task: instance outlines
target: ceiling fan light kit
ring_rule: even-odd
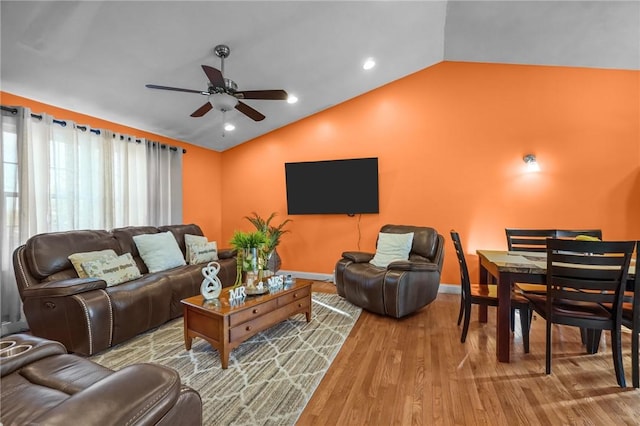
[[[238,99],[233,96],[223,92],[221,93],[215,93],[211,95],[210,100],[213,104],[214,108],[220,111],[229,111],[235,108],[238,103]]]
[[[191,114],[192,117],[201,117],[212,109],[224,112],[235,109],[255,121],[259,121],[264,120],[265,116],[239,99],[264,100],[288,100],[288,93],[284,90],[263,90],[241,91],[237,91],[237,85],[233,80],[223,77],[224,73],[224,59],[228,57],[230,53],[230,48],[225,45],[216,45],[213,53],[221,59],[221,70],[205,65],[201,66],[209,81],[208,87],[206,91],[179,88],[149,84],[146,85],[147,88],[194,93],[204,95],[209,98],[207,102]]]

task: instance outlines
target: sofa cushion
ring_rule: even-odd
[[[412,245],[414,234],[413,232],[403,234],[389,233],[380,232],[379,234],[376,252],[370,263],[381,268],[386,268],[388,264],[394,261],[404,260],[408,260]]]
[[[203,236],[204,234],[200,227],[195,224],[182,224],[178,225],[170,225],[162,226],[158,227],[159,232],[163,232],[170,231],[174,236],[181,250],[185,256],[185,259],[189,259],[186,255],[185,235],[188,234],[200,236]]]
[[[112,258],[99,258],[82,262],[81,266],[88,277],[103,279],[107,283],[107,287],[119,284],[139,278],[141,274],[134,260],[130,253],[126,253],[120,256]]]
[[[180,266],[187,265],[175,238],[171,232],[161,232],[163,233],[139,235],[132,237],[137,247],[141,257],[146,265],[150,273],[158,272]]]
[[[82,267],[82,263],[88,261],[96,260],[102,258],[116,258],[117,256],[116,252],[112,249],[107,249],[105,250],[93,251],[87,252],[75,253],[69,256],[68,257],[72,264],[79,278],[87,278],[88,276]]]
[[[150,226],[132,226],[128,227],[114,228],[111,232],[119,244],[120,249],[117,254],[131,253],[139,268],[142,274],[148,273],[147,267],[141,258],[136,245],[133,239],[133,236],[147,234],[154,234],[160,232],[158,228]]]
[[[409,260],[414,261],[424,261],[435,262],[441,246],[439,240],[438,232],[434,228],[408,225],[400,225],[386,224],[380,230],[380,232],[389,233],[404,233],[413,232],[414,236],[411,251],[409,256]]]
[[[111,375],[114,371],[97,364],[85,358],[70,354],[61,354],[44,358],[28,365],[20,371],[20,374],[33,384],[57,390],[71,395],[81,391],[87,388],[93,384]]]
[[[189,234],[184,234],[185,246],[185,258],[189,264],[190,262],[191,252],[191,248],[195,245],[200,245],[205,244],[209,241],[205,236]]]
[[[171,282],[171,270],[163,273],[146,274],[136,280],[126,282],[119,285],[106,288],[113,312],[113,322],[112,345],[118,344],[164,323],[170,319],[170,308],[172,301]],[[193,293],[192,296],[198,293]]]
[[[74,231],[56,232],[36,235],[27,240],[24,254],[31,273],[38,281],[42,281],[48,276],[67,269],[73,270],[73,266],[68,257],[75,253],[110,249],[119,250],[118,241],[114,239],[112,235],[106,231],[100,230],[78,230]]]
[[[190,255],[189,264],[200,264],[219,260],[218,259],[217,250],[217,243],[215,241],[202,244],[195,245],[191,247]]]

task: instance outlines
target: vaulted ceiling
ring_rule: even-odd
[[[625,69],[640,70],[640,2],[636,1],[296,1],[117,1],[1,1],[1,90],[131,127],[216,150],[220,152],[442,61],[461,61]],[[224,113],[224,121],[234,123],[236,130],[223,134],[223,114],[216,109],[197,119],[189,116],[208,100],[203,94],[147,89],[146,83],[205,91],[208,79],[201,67],[202,63],[220,69],[220,59],[212,53],[217,44],[227,44],[232,50],[225,62],[224,75],[237,83],[239,90],[283,89],[299,98],[297,104],[271,100],[247,100],[243,101],[267,117],[259,123],[234,110]],[[363,60],[372,56],[378,65],[367,72],[362,69]]]

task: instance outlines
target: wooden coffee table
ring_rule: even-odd
[[[220,352],[222,369],[227,369],[230,351],[255,334],[281,322],[293,315],[300,313],[305,313],[307,323],[311,321],[311,288],[313,281],[298,278],[292,286],[276,292],[257,296],[248,296],[242,301],[238,303],[229,303],[229,288],[224,288],[218,299],[207,301],[200,295],[195,296],[182,300],[184,311],[184,337],[186,350],[191,350],[192,338],[197,337],[204,339]]]

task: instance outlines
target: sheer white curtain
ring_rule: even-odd
[[[147,153],[148,195],[149,225],[158,226],[182,223],[182,157],[183,153],[181,149],[170,148],[157,142],[146,141]]]
[[[104,228],[109,229],[125,226],[148,225],[148,194],[146,148],[144,143],[138,139],[138,142],[129,136],[109,131],[104,131],[109,147],[109,157],[106,162],[108,169],[110,187],[107,208],[111,214],[109,220]]]
[[[12,263],[13,250],[37,233],[82,229],[110,229],[123,226],[176,224],[182,222],[182,152],[150,146],[144,141],[105,130],[94,130],[68,121],[57,121],[45,114],[34,118],[28,108],[17,108],[7,111],[2,109],[2,145],[0,151],[0,186],[3,190],[0,209],[0,256],[2,335],[25,328]]]

